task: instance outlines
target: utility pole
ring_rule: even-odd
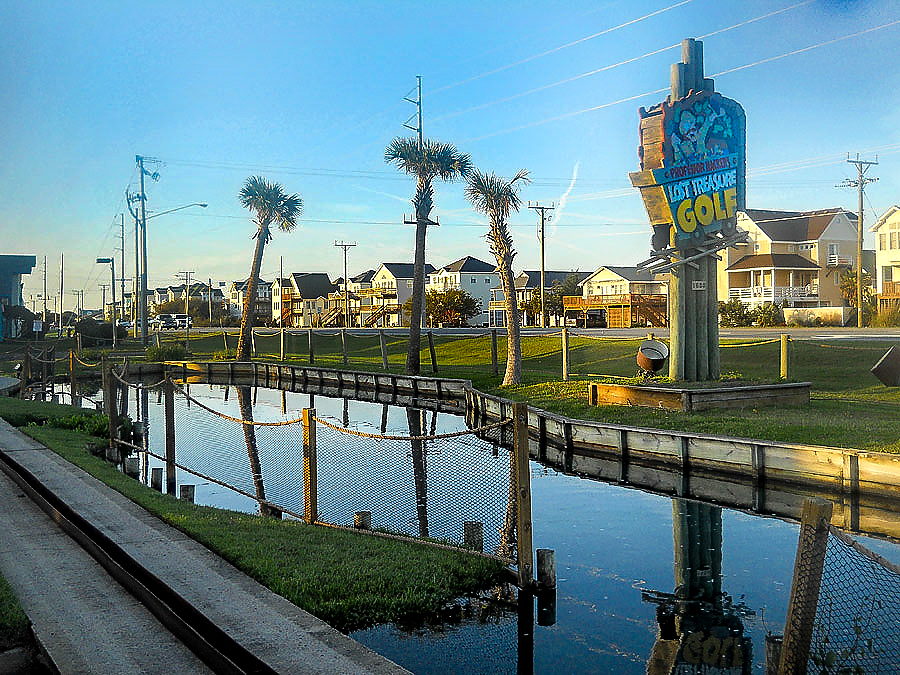
[[[537,203],[528,201],[528,208],[538,212],[540,216],[539,231],[540,253],[540,313],[541,317],[540,324],[541,327],[547,327],[548,319],[546,312],[545,297],[545,226],[548,211],[553,211],[556,206],[552,203],[548,206]]]
[[[43,307],[42,320],[46,325],[47,319],[47,259],[46,254],[43,258]]]
[[[146,206],[144,157],[136,155],[136,161],[138,165],[140,178],[140,206],[141,222],[140,233],[141,269],[139,281],[140,309],[139,319],[141,324],[141,338],[143,346],[147,347],[149,339],[147,320],[147,307],[146,303],[147,285],[147,259],[146,236]]]
[[[185,313],[187,317],[185,321],[185,350],[188,350],[189,333],[190,323],[189,303],[191,276],[195,272],[191,271],[182,271],[177,274],[184,274],[185,309]]]
[[[134,336],[137,340],[139,329],[139,313],[138,302],[140,283],[140,248],[139,241],[140,227],[139,214],[131,205],[139,200],[139,196],[126,191],[126,204],[130,213],[134,220],[134,274],[132,278],[132,310],[131,315],[133,323]]]
[[[853,187],[858,189],[857,238],[856,274],[856,283],[857,327],[863,327],[863,283],[862,274],[864,210],[864,196],[865,186],[869,183],[875,182],[879,179],[875,177],[870,178],[865,175],[870,167],[878,164],[877,158],[873,161],[861,160],[858,152],[855,159],[851,159],[848,154],[847,162],[854,165],[857,170],[857,179],[847,179],[836,187]]]
[[[122,310],[121,314],[123,321],[126,319],[125,312],[125,236],[124,213],[120,213],[120,235],[121,249],[120,290],[120,299],[122,303]]]
[[[108,287],[109,289],[109,284],[99,284],[101,291],[102,296],[101,305],[101,312],[104,319],[106,314],[105,308],[106,304],[106,291]]]
[[[422,76],[416,76],[417,82],[417,99],[410,99],[407,94],[403,99],[416,105],[417,111],[404,122],[403,126],[409,129],[417,132],[419,150],[421,151],[424,145],[423,132],[422,97]],[[409,123],[415,116],[417,119],[417,126],[413,127]]]
[[[345,318],[344,327],[349,329],[350,323],[349,288],[349,282],[347,274],[347,261],[348,249],[357,245],[356,242],[342,242],[335,241],[334,246],[343,248],[344,276],[344,294]]]
[[[208,315],[209,325],[212,326],[212,283],[211,278],[208,278]]]
[[[61,252],[60,263],[60,277],[59,300],[58,323],[58,338],[62,337],[64,306],[64,254]]]

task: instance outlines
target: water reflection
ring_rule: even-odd
[[[252,424],[242,424],[243,434],[248,456],[251,473],[260,514],[273,516],[277,514],[266,503],[266,496],[256,436],[256,427]],[[253,406],[255,395],[251,398],[251,388],[247,386],[237,386],[236,388],[241,419],[251,422],[253,421]]]
[[[742,616],[752,613],[742,606],[734,604],[730,596],[722,591],[722,508],[679,499],[672,500],[674,549],[674,592],[642,591],[642,600],[656,604],[658,635],[647,663],[647,675],[727,673],[750,674],[752,662],[752,645],[750,639],[745,637]]]
[[[425,411],[414,408],[407,408],[406,412],[411,446],[411,455],[413,468],[416,508],[419,537],[429,537],[427,502],[426,446],[423,438],[423,426],[422,421]]]

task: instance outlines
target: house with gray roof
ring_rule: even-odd
[[[489,319],[489,307],[492,289],[499,284],[499,277],[496,271],[496,264],[488,263],[471,256],[467,256],[448,264],[428,275],[426,286],[426,291],[438,290],[436,291],[459,290],[464,291],[479,302],[480,312],[469,320],[469,324],[475,326],[488,325]]]

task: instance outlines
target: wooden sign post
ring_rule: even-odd
[[[718,335],[717,251],[744,241],[747,235],[736,228],[736,212],[745,208],[745,115],[739,104],[715,92],[713,80],[704,77],[702,43],[691,38],[682,42],[682,63],[673,64],[671,74],[671,93],[667,100],[649,109],[640,108],[640,171],[629,174],[633,185],[639,189],[652,225],[652,257],[637,266],[653,273],[669,273],[670,378],[692,381],[718,379],[720,375]]]

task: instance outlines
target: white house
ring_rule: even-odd
[[[371,326],[398,326],[403,324],[401,309],[403,305],[412,294],[414,267],[413,263],[382,263],[376,270],[371,279],[371,288],[373,292],[373,299],[376,294],[380,302],[379,309],[369,314],[364,320],[364,325]],[[435,268],[431,264],[425,263],[426,281],[428,275],[434,272]]]
[[[479,304],[480,313],[468,320],[470,325],[487,325],[489,316],[488,311],[491,295],[491,289],[499,284],[499,277],[496,271],[496,265],[485,262],[470,256],[466,256],[443,267],[429,274],[426,286],[426,291],[462,290],[477,300]]]

